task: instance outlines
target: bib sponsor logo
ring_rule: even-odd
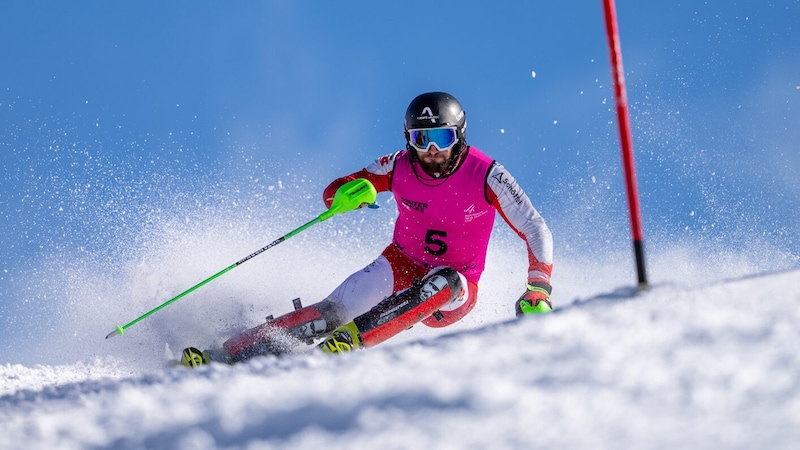
[[[475,213],[475,206],[476,205],[472,204],[464,210],[465,214],[464,218],[465,222],[470,222],[486,214],[487,212],[486,210]]]
[[[405,198],[401,198],[401,204],[407,208],[413,210],[420,212],[424,212],[428,205],[427,203],[414,201]]]

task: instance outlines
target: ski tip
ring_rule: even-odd
[[[114,337],[118,335],[122,336],[124,332],[124,331],[123,327],[119,326],[117,326],[114,331],[113,331],[106,336],[105,339],[108,339]]]

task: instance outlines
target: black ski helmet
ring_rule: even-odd
[[[457,141],[452,150],[451,161],[455,161],[466,146],[466,118],[464,110],[458,100],[450,94],[442,92],[432,92],[422,94],[413,99],[409,105],[405,115],[404,132],[408,149],[412,157],[416,157],[416,152],[409,142],[410,137],[407,130],[421,128],[456,127]]]

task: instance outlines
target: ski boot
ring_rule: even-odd
[[[194,347],[188,347],[183,350],[179,363],[184,366],[191,368],[195,368],[199,366],[207,364],[208,360],[202,351]]]
[[[340,354],[349,352],[361,348],[361,340],[360,333],[354,321],[335,329],[318,347],[323,353],[334,354]]]

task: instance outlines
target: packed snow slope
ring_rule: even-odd
[[[651,254],[650,271],[656,275],[649,291],[636,292],[628,255],[564,257],[557,266],[554,314],[515,320],[511,308],[524,280],[525,254],[518,238],[499,228],[492,242],[479,305],[464,322],[440,331],[419,325],[379,347],[339,357],[310,353],[279,358],[263,356],[233,367],[215,364],[195,370],[166,365],[184,345],[211,346],[239,327],[255,325],[267,314],[290,311],[292,292],[314,298],[334,287],[337,280],[378,253],[381,246],[352,238],[368,214],[391,214],[384,212],[356,211],[335,226],[320,225],[310,236],[287,242],[264,254],[260,262],[239,268],[115,338],[102,339],[116,324],[131,319],[234,259],[235,250],[253,249],[253,237],[232,238],[233,250],[199,233],[186,233],[185,223],[149,242],[150,255],[140,255],[121,272],[61,267],[65,278],[81,279],[63,296],[73,299],[48,326],[18,345],[15,357],[28,361],[0,365],[0,449],[149,448],[284,448],[288,449],[351,448],[794,448],[800,439],[800,270],[762,270],[745,255],[722,252],[707,258],[677,245]],[[110,297],[147,300],[135,305],[121,301],[107,304],[83,294],[102,291]],[[340,240],[359,243],[348,247],[326,246],[333,229]]]

